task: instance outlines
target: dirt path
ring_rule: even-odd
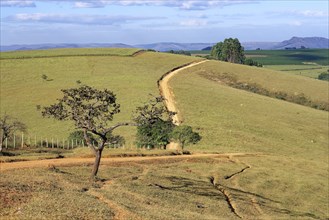
[[[39,160],[35,161],[26,161],[6,163],[0,163],[0,170],[1,172],[9,170],[29,168],[39,168],[53,166],[57,167],[58,166],[68,166],[83,165],[81,164],[88,165],[92,165],[94,162],[94,158],[62,158],[60,159]],[[257,154],[233,153],[229,153],[225,154],[199,154],[187,155],[165,156],[139,157],[109,158],[101,158],[101,165],[106,165],[114,163],[129,162],[149,161],[156,160],[163,160],[186,159],[194,158],[211,157],[227,157],[234,156],[238,157],[241,156],[252,156]]]
[[[198,62],[192,63],[188,65],[175,70],[166,75],[160,82],[159,80],[159,87],[161,94],[165,99],[165,104],[168,110],[173,112],[177,112],[177,114],[173,116],[173,121],[175,125],[180,125],[182,117],[180,115],[179,111],[176,106],[173,92],[169,85],[169,82],[171,78],[183,70],[187,69],[194,66],[198,65],[202,63],[207,62],[207,60],[203,60]]]

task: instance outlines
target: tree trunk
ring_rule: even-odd
[[[95,161],[92,172],[91,178],[94,179],[96,176],[97,175],[100,163],[102,152],[103,149],[97,149],[95,153]]]
[[[0,154],[2,151],[3,147],[3,143],[5,139],[2,135],[1,137],[0,144]]]

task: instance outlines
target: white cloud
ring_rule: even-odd
[[[33,2],[35,1],[23,0],[1,0],[0,2],[0,6],[3,7],[36,7],[35,3]]]
[[[328,17],[328,11],[325,12],[325,11],[306,10],[304,11],[295,11],[296,14],[302,15],[306,17]]]
[[[326,18],[329,16],[328,11],[316,10],[287,10],[283,11],[274,11],[269,13],[278,16],[283,16],[281,15],[288,16],[292,16],[297,17],[295,16],[306,18]]]
[[[81,14],[77,15],[57,14],[34,13],[32,14],[18,14],[11,16],[6,17],[3,21],[11,22],[15,22],[36,23],[34,22],[43,23],[54,23],[69,24],[92,25],[114,25],[121,24],[129,22],[134,22],[142,20],[164,19],[164,17],[154,17],[132,16],[120,16],[98,15],[91,15]]]
[[[181,26],[194,27],[206,26],[208,24],[207,21],[203,20],[200,20],[193,19],[189,20],[181,21],[180,24]]]
[[[256,3],[260,0],[86,0],[82,1],[76,0],[1,0],[1,6],[31,7],[35,7],[38,2],[52,2],[73,3],[74,8],[96,8],[105,7],[108,5],[136,6],[161,6],[178,8],[184,10],[205,10],[211,8],[218,7],[222,7],[234,5],[239,4],[245,4]]]
[[[239,4],[246,4],[255,3],[259,1],[253,0],[150,0],[116,0],[107,0],[109,1],[104,1],[102,2],[107,2],[108,4],[127,5],[145,5],[160,6],[173,7],[178,8],[184,10],[205,10],[211,8],[218,7],[222,7]]]
[[[100,2],[94,1],[96,2],[75,2],[74,5],[75,8],[101,8],[105,6],[105,5]]]
[[[289,23],[291,26],[301,26],[304,24],[300,21],[293,21]]]

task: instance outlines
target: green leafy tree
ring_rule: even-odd
[[[134,125],[134,124],[127,122],[119,123],[112,125],[109,124],[113,119],[114,115],[120,113],[120,105],[116,103],[116,96],[113,92],[106,89],[104,90],[99,90],[85,85],[77,88],[65,89],[62,90],[63,96],[57,103],[43,108],[42,113],[43,117],[51,117],[61,121],[70,120],[74,122],[76,129],[81,129],[84,133],[84,138],[87,144],[93,152],[95,156],[95,161],[92,172],[92,178],[96,177],[99,168],[102,152],[108,140],[107,134],[112,132],[115,129],[121,126]],[[91,139],[88,135],[89,132],[98,138],[98,146],[93,146]]]
[[[224,42],[220,42],[213,46],[212,50],[211,51],[211,56],[216,59],[223,61],[234,63],[240,63],[240,64],[244,63],[245,57],[244,53],[244,49],[237,38],[229,38],[224,40]]]
[[[200,137],[199,133],[193,131],[191,126],[183,125],[179,126],[174,127],[174,128],[170,135],[171,139],[178,142],[181,145],[182,149],[183,150],[185,146],[191,144],[195,144],[201,140],[201,135]]]
[[[2,152],[4,140],[8,138],[8,139],[17,131],[26,132],[27,128],[27,126],[23,123],[12,117],[6,114],[4,116],[0,118],[1,139],[0,144],[0,152]]]
[[[165,147],[168,143],[169,145],[170,139],[169,134],[170,134],[174,126],[170,121],[165,121],[161,119],[159,119],[154,122],[155,123],[139,125],[137,128],[136,142],[138,147],[155,148]]]
[[[164,99],[163,97],[154,97],[145,104],[143,106],[137,107],[134,118],[134,120],[137,124],[137,129],[136,142],[139,147],[148,147],[146,148],[162,147],[166,146],[170,141],[169,135],[173,129],[174,125],[172,121],[172,117],[175,113],[168,111],[165,107],[163,103]]]

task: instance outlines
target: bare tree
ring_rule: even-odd
[[[0,118],[1,139],[0,144],[0,152],[2,152],[3,146],[3,142],[17,131],[25,132],[27,129],[26,125],[25,124],[10,116],[6,114],[4,116]]]
[[[116,103],[116,96],[113,92],[106,89],[102,91],[85,85],[78,88],[74,88],[61,90],[63,93],[63,97],[57,101],[59,102],[48,107],[44,107],[42,113],[43,117],[52,117],[58,120],[73,120],[76,128],[84,130],[84,138],[87,144],[92,150],[95,155],[95,161],[92,172],[92,178],[96,177],[99,168],[102,152],[108,139],[107,134],[112,132],[115,129],[121,126],[135,125],[133,123],[127,122],[118,123],[113,125],[108,125],[112,121],[114,115],[120,112],[120,105]],[[98,146],[93,146],[88,133],[89,132],[99,137]]]

